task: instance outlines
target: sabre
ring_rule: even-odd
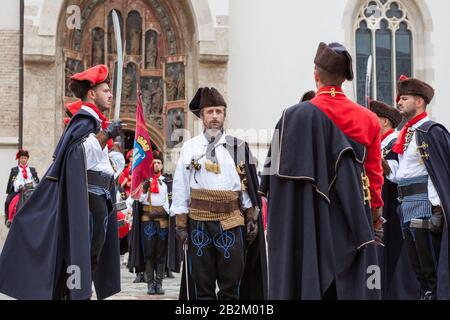
[[[365,107],[369,109],[370,93],[371,78],[372,62],[372,56],[371,54],[368,58],[366,72],[365,91]]]
[[[120,115],[121,99],[122,83],[123,61],[124,55],[123,57],[122,40],[120,25],[118,15],[114,9],[112,12],[112,17],[114,29],[116,43],[117,53],[117,70],[116,89],[115,106],[114,119],[119,121]]]
[[[187,296],[187,300],[190,300],[189,291],[188,271],[187,258],[187,245],[185,241],[183,244],[184,257],[184,261],[183,261],[185,272],[186,290]]]

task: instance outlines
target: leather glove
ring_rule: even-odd
[[[383,227],[383,223],[385,222],[384,218],[382,216],[383,207],[378,207],[380,208],[373,208],[371,209],[372,213],[373,226],[375,235],[375,241],[381,243],[384,235]]]
[[[253,207],[246,209],[245,214],[246,234],[246,238],[248,245],[249,245],[255,240],[258,233],[258,211]]]
[[[148,181],[147,179],[143,184],[143,193],[147,193],[149,189],[150,183],[149,179]]]
[[[108,139],[113,139],[120,135],[122,127],[122,121],[120,120],[116,120],[112,122],[111,122],[105,130],[104,130],[107,135]]]
[[[433,214],[429,221],[431,221],[429,223],[430,231],[435,232],[442,232],[443,228],[443,212],[441,207],[439,206],[435,206],[437,207],[433,207]]]
[[[377,243],[381,243],[384,235],[384,232],[383,228],[379,228],[381,229],[375,229],[374,232],[375,236],[375,240]]]
[[[385,176],[389,176],[391,173],[391,169],[387,161],[388,160],[386,160],[382,158],[381,161],[383,162],[381,162],[383,170],[383,172]]]
[[[188,215],[186,214],[177,214],[176,217],[176,237],[181,247],[187,241],[188,237],[188,232],[187,223]]]
[[[372,218],[372,220],[375,226],[375,223],[379,222],[380,218],[382,217],[383,207],[378,207],[380,208],[371,208]]]

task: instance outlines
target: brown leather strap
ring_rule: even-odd
[[[236,200],[229,202],[218,202],[198,199],[192,198],[191,201],[190,208],[202,211],[207,211],[213,213],[227,213],[232,212],[239,209],[239,204],[237,200]]]
[[[426,183],[418,183],[414,184],[405,186],[399,186],[397,187],[399,196],[402,197],[418,194],[425,193],[429,192],[428,191],[428,184]]]

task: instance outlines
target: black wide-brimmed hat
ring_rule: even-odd
[[[190,111],[194,113],[198,117],[200,117],[200,110],[205,107],[220,106],[227,107],[226,103],[223,97],[218,90],[213,87],[209,88],[208,86],[203,88],[199,88],[197,92],[192,100],[189,105]]]

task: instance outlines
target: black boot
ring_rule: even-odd
[[[155,267],[154,263],[150,261],[147,261],[146,264],[146,270],[148,289],[147,294],[152,295],[156,294],[155,281],[154,279]]]
[[[174,276],[171,270],[170,269],[166,269],[166,277],[168,278],[172,278],[173,280]]]
[[[144,272],[138,272],[136,273],[136,277],[133,282],[134,283],[146,283],[147,281],[146,282],[146,277]]]
[[[430,288],[427,279],[427,275],[425,274],[420,261],[417,248],[416,243],[415,237],[411,233],[416,231],[411,231],[410,228],[404,228],[404,244],[406,247],[407,252],[409,261],[416,275],[416,277],[420,285],[420,300],[423,300],[426,293],[430,291]]]
[[[156,294],[160,295],[164,295],[165,291],[162,288],[162,283],[165,271],[165,264],[159,264],[158,266],[157,264],[156,277]]]
[[[436,256],[433,252],[434,248],[432,244],[432,240],[430,231],[426,229],[416,229],[415,234],[415,241],[418,258],[419,258],[422,272],[426,280],[428,289],[423,296],[423,300],[435,300],[436,296],[437,288],[437,263]]]

